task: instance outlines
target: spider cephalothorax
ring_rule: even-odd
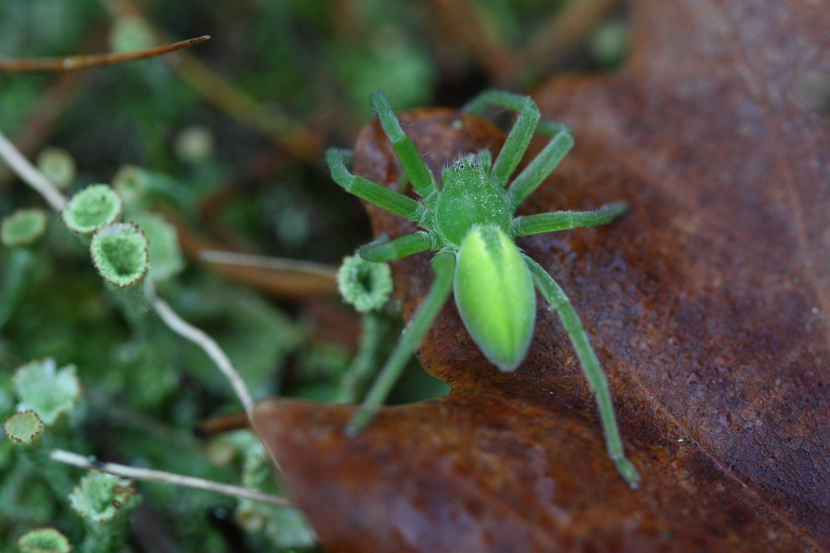
[[[640,475],[625,456],[605,377],[579,318],[562,289],[540,265],[522,253],[513,241],[515,237],[608,223],[625,211],[623,203],[612,203],[590,212],[561,211],[514,217],[515,208],[541,184],[573,145],[572,133],[563,125],[540,120],[540,112],[531,98],[489,90],[465,106],[465,111],[476,112],[491,104],[520,112],[496,160],[487,150],[462,157],[442,171],[440,189],[412,141],[404,133],[385,96],[378,91],[371,96],[373,106],[406,175],[423,201],[415,200],[348,171],[345,164],[352,153],[331,148],[326,155],[334,180],[348,191],[373,204],[416,222],[423,230],[392,240],[378,240],[360,248],[360,256],[369,261],[389,261],[427,250],[438,251],[432,262],[436,277],[427,296],[414,315],[363,404],[350,423],[354,433],[366,425],[385,398],[406,363],[413,354],[452,290],[458,310],[471,336],[488,359],[503,371],[514,371],[524,359],[533,334],[536,311],[535,287],[558,313],[571,340],[598,404],[609,454],[624,479],[634,488],[639,487]],[[507,185],[536,130],[551,137],[547,146]]]

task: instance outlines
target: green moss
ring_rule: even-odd
[[[97,184],[88,187],[73,196],[62,213],[64,222],[70,230],[83,235],[89,235],[107,225],[114,223],[121,213],[123,206],[122,201],[108,185],[102,184]]]
[[[43,528],[31,531],[25,534],[18,539],[18,543],[21,553],[69,553],[72,549],[68,539],[60,532],[52,528]]]
[[[141,212],[131,217],[132,222],[138,226],[147,238],[149,250],[149,269],[148,278],[155,282],[166,280],[180,273],[184,268],[184,260],[181,253],[175,228],[164,220],[161,216],[151,213]]]
[[[44,426],[42,421],[34,411],[24,411],[12,415],[4,422],[3,427],[6,434],[13,442],[19,445],[31,445],[42,435]]]
[[[76,179],[77,171],[75,161],[69,153],[65,149],[56,147],[45,147],[38,155],[36,162],[37,167],[46,178],[59,189],[64,190],[68,189]]]
[[[129,287],[141,281],[147,273],[149,268],[149,245],[146,237],[136,225],[127,223],[120,223],[103,227],[93,237],[90,248],[93,261],[101,276],[109,283],[119,287]]]
[[[113,188],[119,196],[127,205],[131,205],[140,201],[146,196],[148,189],[148,182],[149,178],[146,171],[138,167],[131,165],[127,165],[118,170],[112,180],[112,184]]]
[[[47,225],[47,214],[41,209],[34,208],[32,209],[19,209],[9,216],[4,219],[0,228],[0,239],[7,247],[27,246],[31,245],[38,241],[45,233]]]
[[[140,504],[140,497],[132,486],[132,481],[109,474],[96,471],[89,471],[82,479],[69,497],[71,507],[88,522],[95,524],[115,524],[127,511]]]
[[[124,546],[131,512],[141,501],[141,497],[132,486],[132,481],[108,474],[92,470],[85,475],[69,496],[70,506],[85,522],[87,533],[80,549],[86,553],[107,553],[121,550]]]
[[[357,256],[345,257],[337,274],[338,288],[344,300],[355,307],[358,312],[366,312],[380,309],[385,305],[393,289],[393,285],[390,268],[387,264],[366,261]]]
[[[74,364],[57,370],[55,361],[51,358],[41,361],[34,361],[18,368],[14,376],[14,385],[21,400],[18,409],[30,409],[36,412],[45,425],[49,426],[55,423],[58,416],[71,410],[80,395],[81,389]]]

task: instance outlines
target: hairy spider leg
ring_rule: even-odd
[[[390,241],[388,237],[384,236],[361,247],[358,250],[360,257],[367,261],[378,262],[384,262],[403,258],[430,249],[437,249],[438,245],[433,234],[428,232],[419,231],[411,234],[400,237]]]
[[[412,317],[404,330],[398,343],[368,393],[362,405],[349,421],[346,431],[348,435],[356,435],[368,424],[375,413],[383,403],[409,360],[414,354],[451,292],[455,267],[455,254],[444,251],[437,254],[432,261],[435,278],[427,295]]]
[[[438,191],[434,178],[412,140],[403,132],[398,118],[394,113],[387,97],[380,91],[374,91],[371,95],[371,103],[377,115],[383,129],[397,155],[405,174],[415,189],[428,205],[432,204]]]
[[[326,151],[326,157],[333,179],[348,192],[386,210],[425,226],[426,208],[418,202],[406,196],[363,177],[351,173],[346,167],[345,163],[353,157],[351,151],[332,148]]]
[[[524,256],[537,288],[559,316],[576,352],[581,366],[598,405],[608,453],[619,473],[626,481],[632,489],[638,489],[642,481],[635,467],[625,456],[622,442],[615,416],[607,380],[591,345],[588,336],[580,319],[563,290],[549,274],[534,260],[525,255]]]
[[[550,137],[550,141],[513,181],[510,185],[508,191],[508,201],[514,210],[529,196],[533,193],[554,170],[574,145],[573,132],[565,124],[540,120],[536,130],[541,133]]]
[[[462,111],[481,115],[485,108],[492,105],[519,112],[519,114],[502,148],[491,169],[491,176],[498,186],[505,187],[510,177],[518,165],[527,149],[540,119],[540,112],[535,102],[529,97],[501,91],[490,90],[482,93],[462,107]]]
[[[508,141],[518,132],[520,136],[516,137],[516,143],[522,146],[508,149],[507,141],[499,157],[506,156],[505,166],[510,168],[505,179],[510,176],[524,154],[534,133],[538,132],[550,137],[550,141],[518,176],[511,183],[508,190],[508,200],[514,211],[521,202],[533,193],[552,172],[574,145],[573,134],[567,126],[561,123],[540,120],[538,108],[531,98],[498,91],[486,91],[464,106],[464,110],[479,114],[490,105],[520,112],[519,118],[511,131]],[[532,105],[533,116],[528,119],[537,122],[532,126],[527,125],[520,127],[523,112],[528,109],[528,104]],[[496,166],[493,171],[495,175]]]
[[[511,225],[511,232],[513,236],[524,236],[542,233],[603,225],[611,222],[625,212],[628,206],[623,202],[611,202],[594,211],[563,211],[549,212],[514,218]]]

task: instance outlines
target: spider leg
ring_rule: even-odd
[[[428,205],[433,203],[437,189],[432,173],[430,172],[412,140],[403,131],[399,121],[392,109],[388,98],[380,91],[374,91],[371,96],[371,102],[381,124],[395,151],[404,171],[415,189]]]
[[[537,130],[551,138],[549,142],[518,176],[510,185],[508,192],[508,200],[514,210],[525,199],[532,194],[557,166],[574,145],[573,135],[570,129],[563,124],[543,120],[538,123]]]
[[[526,261],[538,289],[558,314],[570,338],[590,387],[596,399],[605,436],[607,450],[619,473],[632,489],[639,489],[642,479],[633,464],[626,458],[615,415],[607,381],[596,355],[590,343],[581,321],[563,290],[547,272],[535,261],[525,255]]]
[[[492,168],[492,175],[498,185],[504,187],[526,151],[535,130],[540,117],[540,112],[535,102],[529,96],[523,96],[502,91],[491,90],[484,92],[466,104],[461,110],[479,115],[487,106],[492,105],[520,112]]]
[[[517,217],[512,220],[511,229],[513,236],[523,236],[549,232],[601,225],[611,222],[626,211],[627,207],[624,202],[613,202],[603,206],[599,209],[594,211],[558,211]]]
[[[384,262],[402,258],[430,249],[437,249],[436,239],[432,233],[419,231],[390,241],[386,236],[362,246],[359,250],[360,257],[367,261],[378,262]]]
[[[435,279],[426,297],[405,328],[398,343],[366,397],[361,407],[352,417],[345,431],[351,435],[356,435],[368,424],[374,414],[383,403],[409,360],[417,349],[423,338],[431,327],[433,321],[444,304],[451,291],[455,266],[455,254],[448,252],[441,252],[434,257],[432,263],[435,274]]]
[[[326,159],[334,180],[347,191],[373,204],[422,225],[426,215],[426,208],[418,202],[410,198],[363,177],[352,174],[346,167],[345,163],[353,157],[351,151],[332,148],[326,151]]]

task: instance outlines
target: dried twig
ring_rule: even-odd
[[[193,433],[196,437],[204,439],[210,438],[226,432],[250,428],[250,422],[247,416],[244,412],[234,413],[219,415],[203,421],[197,424],[193,429]]]
[[[189,476],[149,469],[139,468],[113,463],[106,463],[74,453],[62,450],[54,450],[49,454],[52,460],[82,468],[93,469],[119,476],[132,479],[153,481],[210,491],[241,498],[286,507],[294,507],[293,503],[288,499],[284,497],[263,493],[237,486]]]
[[[230,274],[249,284],[266,288],[270,290],[277,289],[295,297],[316,297],[337,292],[337,267],[313,262],[225,251],[209,250],[201,250],[198,255],[200,261],[224,270],[226,274]]]
[[[196,45],[209,40],[210,36],[206,35],[162,46],[134,52],[110,54],[98,54],[73,56],[62,58],[22,59],[0,59],[0,72],[15,73],[49,72],[70,71],[98,66],[119,64],[146,59]]]
[[[165,211],[165,218],[176,227],[182,249],[186,256],[207,266],[231,280],[281,298],[305,299],[337,295],[336,268],[328,265],[285,259],[279,259],[256,255],[221,251],[214,251],[220,246],[203,238],[190,228],[187,223],[175,214]]]

